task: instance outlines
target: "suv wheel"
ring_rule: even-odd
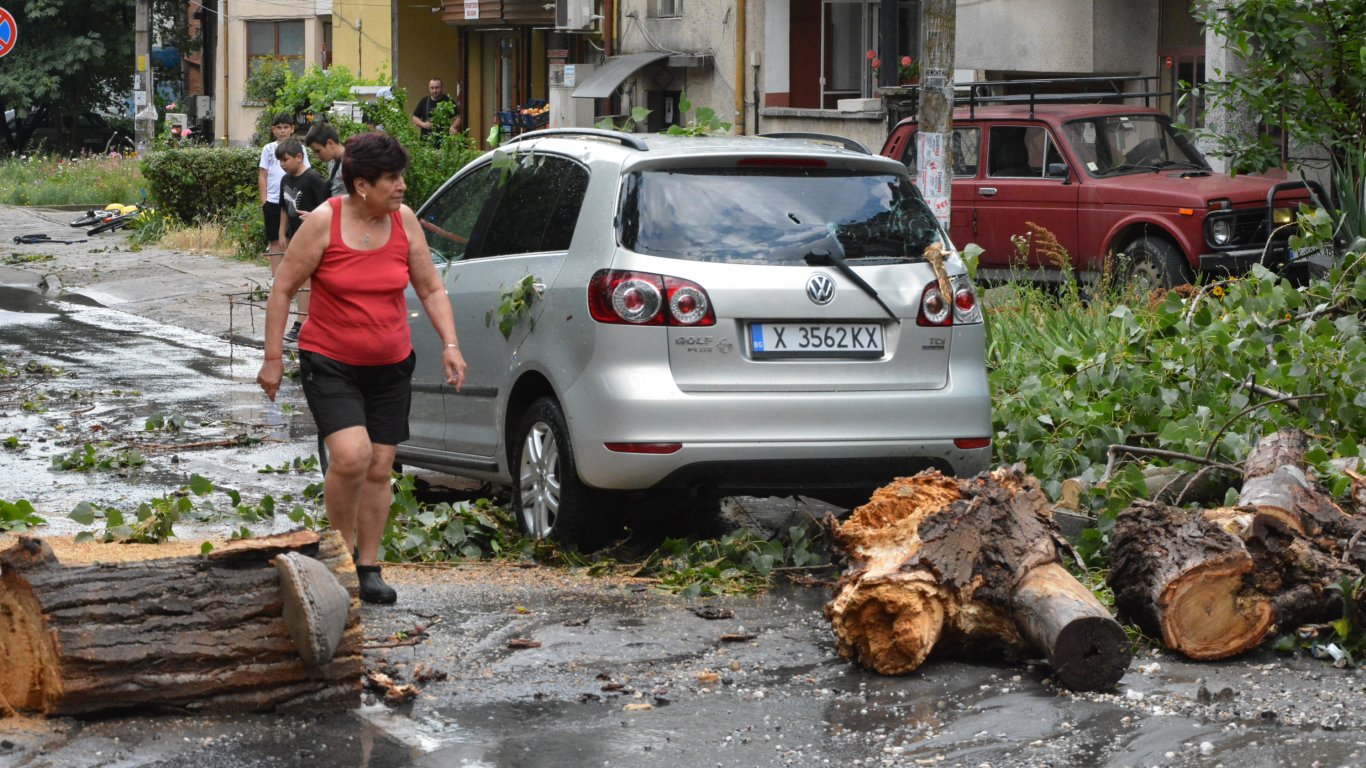
[[[523,532],[537,538],[549,538],[586,548],[594,537],[587,518],[593,512],[595,492],[580,482],[565,420],[559,404],[551,398],[541,398],[532,403],[521,419],[514,435],[512,465],[517,480],[513,490],[513,508]]]
[[[1167,240],[1159,237],[1144,236],[1130,243],[1124,250],[1125,273],[1130,283],[1147,289],[1170,288],[1192,282],[1192,274],[1185,260],[1178,249]]]

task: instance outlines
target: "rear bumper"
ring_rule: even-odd
[[[798,392],[683,392],[666,369],[656,365],[598,365],[594,369],[610,372],[601,377],[583,377],[562,394],[580,477],[588,486],[617,490],[704,486],[734,494],[779,495],[797,492],[815,496],[818,489],[868,490],[924,468],[937,467],[954,475],[969,476],[989,468],[992,448],[959,449],[954,439],[992,436],[990,393],[984,365],[984,334],[979,326],[953,337],[947,386],[935,389]],[[670,454],[640,454],[608,450],[606,443],[678,443],[682,447]]]

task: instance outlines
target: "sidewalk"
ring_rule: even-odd
[[[82,296],[104,306],[257,348],[262,346],[264,309],[230,302],[229,295],[237,294],[238,303],[247,298],[243,294],[270,283],[269,267],[210,254],[194,254],[154,247],[132,250],[122,232],[86,236],[85,229],[68,226],[80,211],[0,205],[0,285],[35,288],[51,293],[59,291]],[[55,240],[87,240],[80,243],[15,244],[16,235],[43,233]]]

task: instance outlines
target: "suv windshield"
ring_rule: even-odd
[[[1064,136],[1092,176],[1101,177],[1175,169],[1206,171],[1211,169],[1198,151],[1180,134],[1174,130],[1166,116],[1149,114],[1097,116],[1064,123]]]
[[[623,246],[639,253],[690,260],[735,263],[805,265],[808,256],[836,251],[846,259],[881,263],[922,259],[925,248],[943,240],[936,220],[909,179],[897,175],[853,172],[846,169],[770,168],[680,169],[635,172],[626,178],[622,193],[619,239]]]

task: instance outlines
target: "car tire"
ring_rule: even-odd
[[[1167,289],[1192,282],[1193,275],[1185,259],[1174,244],[1162,237],[1142,236],[1130,243],[1124,250],[1124,273],[1129,284],[1150,289],[1162,288]]]
[[[599,501],[600,494],[582,483],[578,477],[574,451],[560,405],[553,398],[539,398],[522,415],[513,435],[511,466],[513,478],[513,511],[524,534],[536,538],[546,538],[577,546],[586,552],[599,543],[604,526],[593,524],[590,515],[608,513],[608,505]]]

